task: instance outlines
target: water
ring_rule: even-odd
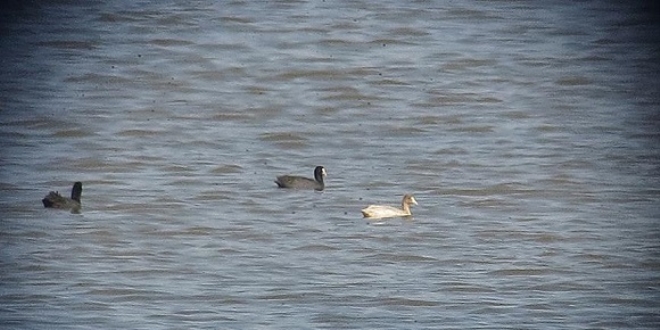
[[[0,210],[0,320],[6,329],[182,329],[366,329],[507,329],[602,328],[657,329],[660,325],[659,131],[658,26],[650,10],[635,2],[624,5],[601,2],[377,2],[89,2],[58,1],[45,4],[15,2],[2,16],[0,83]],[[359,209],[373,203],[397,205],[404,193],[413,193],[420,205],[413,208],[414,219],[362,220]],[[273,180],[279,174],[311,175],[316,164],[328,168],[327,189],[323,192],[277,190]],[[42,208],[40,200],[50,189],[67,193],[76,180],[84,182],[81,215]]]

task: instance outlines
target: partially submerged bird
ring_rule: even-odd
[[[408,193],[403,196],[401,207],[400,209],[395,207],[380,205],[371,205],[361,210],[362,213],[365,218],[377,218],[398,217],[411,216],[412,214],[410,208],[411,204],[418,205],[418,204],[414,197]]]
[[[324,178],[327,174],[325,168],[322,166],[317,166],[314,171],[314,179],[310,179],[305,177],[289,175],[278,176],[275,182],[279,188],[304,189],[312,189],[320,191],[324,190]]]
[[[75,182],[73,186],[71,194],[71,198],[66,198],[61,195],[56,191],[52,191],[42,199],[44,207],[49,208],[53,208],[69,210],[73,212],[79,212],[81,208],[81,204],[82,182]]]

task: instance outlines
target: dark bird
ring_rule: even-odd
[[[76,213],[80,211],[81,207],[82,182],[75,182],[73,186],[71,194],[71,198],[66,198],[61,195],[56,191],[52,191],[42,199],[44,207],[49,208],[53,208],[69,210]]]
[[[320,191],[324,190],[324,178],[327,174],[325,168],[322,166],[317,166],[314,171],[314,179],[299,176],[287,175],[278,176],[275,182],[279,188],[302,189],[312,189]]]

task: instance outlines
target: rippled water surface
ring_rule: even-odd
[[[659,27],[651,9],[639,2],[509,1],[460,2],[446,1],[378,2],[330,1],[89,1],[11,2],[2,15],[0,84],[0,321],[5,329],[478,329],[660,329],[660,95]],[[281,173],[311,176],[315,165],[324,165],[328,172],[325,192],[279,190],[273,181]],[[372,203],[398,205],[404,192],[416,195],[413,219],[364,220],[359,210]],[[42,208],[40,199],[52,189],[68,195],[73,181],[83,181],[82,214]]]

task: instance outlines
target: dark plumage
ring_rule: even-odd
[[[304,178],[306,177],[288,175],[278,176],[275,182],[280,188],[303,189],[312,189],[320,191],[324,190],[324,177],[327,175],[324,166],[317,166],[314,171],[314,179]]]
[[[73,186],[71,194],[71,198],[66,198],[61,195],[56,191],[52,191],[41,200],[45,208],[53,208],[69,210],[73,212],[79,212],[81,208],[81,204],[82,182],[75,182]]]

